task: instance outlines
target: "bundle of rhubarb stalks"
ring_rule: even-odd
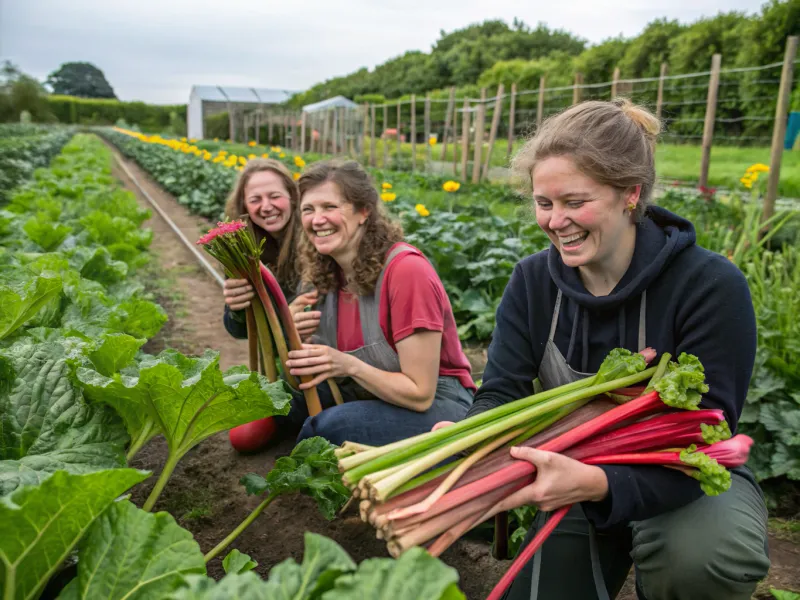
[[[247,280],[257,295],[245,310],[247,333],[249,345],[249,369],[264,374],[270,382],[277,381],[279,375],[276,362],[280,363],[286,381],[294,390],[299,388],[298,382],[286,367],[289,351],[302,349],[302,342],[295,325],[286,299],[275,276],[260,260],[265,240],[257,240],[252,228],[243,220],[217,222],[217,227],[212,229],[196,242],[222,264],[228,277]],[[309,415],[315,415],[323,410],[316,387],[303,390]],[[337,405],[343,403],[337,384],[331,378],[328,382]],[[300,379],[304,382],[310,381],[312,377],[306,376]],[[277,348],[278,362],[274,353]]]
[[[733,437],[720,409],[698,409],[703,394],[708,391],[702,366],[695,356],[683,353],[675,362],[669,354],[663,354],[656,366],[647,366],[657,355],[651,348],[636,354],[617,348],[610,352],[595,375],[500,406],[449,426],[380,447],[346,442],[336,451],[344,481],[358,501],[361,518],[372,525],[395,558],[411,547],[421,546],[437,557],[468,531],[498,513],[501,501],[536,479],[535,465],[511,458],[509,447],[519,445],[561,453],[588,464],[651,464],[677,469],[698,480],[705,494],[716,495],[730,488],[729,468],[746,463],[752,439],[742,435]],[[570,508],[566,506],[554,512],[532,542],[522,551],[489,598],[497,599]]]

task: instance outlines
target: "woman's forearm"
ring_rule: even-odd
[[[349,370],[350,376],[359,384],[378,398],[388,403],[419,412],[427,410],[431,405],[435,396],[437,378],[434,378],[433,385],[419,384],[407,375],[401,372],[390,372],[375,368],[356,358],[351,356],[352,364]]]

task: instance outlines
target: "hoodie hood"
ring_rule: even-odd
[[[648,286],[672,261],[684,249],[695,244],[696,236],[693,223],[663,208],[656,206],[649,206],[643,218],[637,225],[635,247],[631,263],[624,275],[608,296],[595,296],[587,291],[579,275],[578,268],[565,266],[558,249],[552,244],[548,253],[548,268],[552,279],[565,296],[582,307],[591,310],[611,310],[624,304],[629,298],[639,296]]]

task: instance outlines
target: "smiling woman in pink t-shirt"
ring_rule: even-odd
[[[299,208],[303,234],[300,243],[301,276],[309,291],[295,302],[294,320],[305,343],[303,349],[290,352],[287,365],[293,375],[314,378],[302,387],[318,385],[325,411],[309,418],[300,393],[288,417],[279,419],[281,427],[301,427],[299,439],[318,435],[338,444],[346,440],[377,446],[428,431],[439,420],[461,420],[471,405],[475,389],[468,362],[462,350],[449,298],[433,266],[418,249],[402,241],[402,229],[385,215],[376,190],[364,169],[355,161],[315,163],[299,180],[300,198]],[[334,377],[340,385],[346,403],[335,406],[324,380]]]

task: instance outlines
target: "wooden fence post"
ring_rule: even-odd
[[[430,93],[426,94],[424,109],[424,131],[425,147],[426,149],[425,154],[426,158],[424,171],[430,170],[430,166],[432,157],[432,148],[430,143],[431,133],[431,100]]]
[[[720,76],[721,60],[721,54],[713,54],[712,59],[706,110],[702,143],[702,150],[699,187],[708,187],[708,175],[710,163],[710,153],[713,141],[714,126]]]
[[[457,143],[457,134],[455,122],[455,87],[451,86],[449,95],[443,135],[443,142],[440,160],[444,161],[446,157],[448,133],[452,133],[454,148]]]
[[[248,117],[247,113],[243,113],[243,121],[244,139],[244,143],[247,144],[249,140],[248,121]]]
[[[370,164],[372,167],[376,167],[376,141],[375,136],[376,126],[375,122],[376,118],[376,108],[374,104],[370,104],[370,116],[371,120],[370,127]]]
[[[254,118],[255,116],[255,140],[257,145],[260,145],[260,109],[255,112]]]
[[[383,144],[383,157],[382,168],[386,170],[388,163],[388,158],[389,154],[388,145],[388,139],[382,134]],[[383,126],[382,128],[385,135],[386,130],[388,127],[388,104],[384,103],[383,108]]]
[[[617,91],[618,83],[620,76],[620,71],[619,67],[615,67],[612,77],[611,94],[611,100],[615,99],[617,95]]]
[[[489,170],[499,122],[502,112],[502,108],[504,87],[502,83],[498,85],[490,130],[487,154],[485,158],[481,175],[481,179],[487,180]]]
[[[294,113],[290,113],[291,125],[292,147],[293,154],[299,152],[299,146],[297,136],[297,118]]]
[[[358,138],[360,141],[360,146],[362,161],[366,163],[367,154],[367,150],[365,142],[365,138],[369,129],[369,121],[370,117],[369,106],[367,103],[363,103],[363,130]]]
[[[665,78],[667,73],[667,62],[661,63],[659,80],[657,93],[656,112],[656,118],[660,120],[662,115],[663,105],[663,95]]]
[[[469,100],[465,98],[464,102],[462,120],[461,168],[461,180],[466,182],[467,176],[467,164],[469,148],[470,110]]]
[[[453,159],[452,163],[453,171],[453,177],[455,178],[458,174],[458,148],[459,146],[457,133],[458,119],[458,114],[454,106],[452,124],[453,146]]]
[[[543,119],[545,90],[546,80],[546,76],[540,76],[540,81],[538,97],[537,108],[537,129],[540,127]]]
[[[273,124],[272,113],[268,111],[267,115],[268,129],[268,137],[267,144],[273,144]]]
[[[307,114],[305,111],[301,111],[301,125],[300,148],[300,153],[304,154],[306,150],[306,141],[307,119]]]
[[[235,131],[234,110],[232,106],[229,102],[228,104],[229,124],[229,139],[233,142],[235,142]]]
[[[582,91],[581,86],[583,82],[583,77],[582,73],[576,72],[574,76],[573,95],[573,105],[578,104],[581,100],[582,95]]]
[[[396,114],[397,112],[397,119],[396,158],[396,163],[395,168],[399,168],[401,156],[401,140],[400,136],[401,124],[401,103],[398,99]]]
[[[797,51],[798,41],[798,36],[789,36],[786,41],[786,46],[775,116],[767,190],[764,200],[762,218],[763,222],[774,215],[774,207],[778,192],[779,180],[784,140],[786,130],[788,113],[792,88],[793,72],[793,65]]]
[[[483,142],[483,131],[485,123],[486,99],[486,89],[484,86],[481,90],[481,96],[475,127],[475,146],[473,156],[473,160],[472,183],[478,183],[480,177],[482,148]]]
[[[416,114],[415,95],[411,93],[410,102],[410,127],[411,149],[411,172],[414,172],[416,163]]]
[[[507,160],[510,159],[513,150],[515,119],[517,84],[512,82],[510,105],[509,122],[507,149]]]

